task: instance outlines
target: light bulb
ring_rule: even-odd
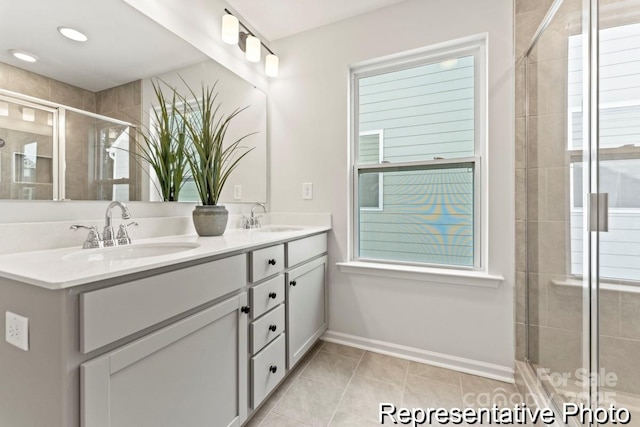
[[[261,56],[261,44],[260,40],[256,37],[249,35],[246,40],[246,59],[251,62],[260,62]]]
[[[278,76],[279,70],[279,57],[273,54],[268,54],[265,59],[265,74],[270,77],[274,77]]]
[[[237,18],[233,15],[227,14],[222,17],[222,40],[226,43],[233,45],[238,43],[239,37],[239,22]]]

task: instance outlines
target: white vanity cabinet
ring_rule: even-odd
[[[287,339],[287,351],[288,369],[293,368],[326,330],[328,322],[327,307],[327,286],[326,282],[327,266],[327,235],[324,233],[317,235],[293,241],[287,243],[286,303],[287,313],[286,319]]]
[[[132,343],[81,365],[82,413],[82,427],[116,427],[240,426],[246,418],[246,354],[247,316],[242,310],[246,303],[246,292],[237,295]]]
[[[54,427],[242,427],[326,330],[327,227],[316,227],[284,234],[237,230],[218,240],[184,236],[177,241],[197,239],[200,248],[161,258],[152,257],[113,262],[67,262],[65,256],[77,254],[78,248],[25,254],[24,259],[11,255],[0,272],[0,308],[29,318],[29,352],[24,352],[4,343],[0,348],[0,426],[23,427],[41,426]],[[45,266],[32,272],[32,264]]]
[[[81,364],[81,427],[111,427],[240,426],[247,417],[247,342],[249,309],[246,291],[247,254],[241,254],[125,283],[80,294],[81,352],[86,352],[109,344],[160,322],[169,324],[134,341]],[[170,320],[181,313],[194,313],[175,321]]]

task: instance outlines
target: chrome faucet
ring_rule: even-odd
[[[112,224],[112,220],[111,211],[113,207],[118,206],[122,212],[122,219],[130,219],[131,215],[128,209],[124,203],[117,201],[113,201],[108,206],[105,215],[105,225],[101,237],[96,226],[89,227],[82,225],[73,225],[69,228],[73,230],[84,229],[88,229],[89,233],[83,245],[83,249],[106,247],[109,246],[124,245],[132,243],[127,231],[127,227],[133,225],[137,226],[139,223],[133,222],[126,224],[120,224],[117,236],[114,236],[114,232]]]
[[[244,217],[244,223],[243,227],[246,229],[260,228],[261,226],[259,219],[262,216],[255,216],[255,208],[262,207],[263,213],[267,213],[267,208],[263,203],[257,202],[252,206],[251,210],[251,214],[249,218]]]
[[[121,215],[123,220],[127,220],[131,218],[131,215],[128,209],[124,203],[117,201],[112,201],[108,206],[106,210],[105,217],[105,225],[103,231],[103,236],[104,246],[115,246],[115,240],[114,231],[112,226],[112,222],[111,211],[113,207],[118,206],[121,210]]]

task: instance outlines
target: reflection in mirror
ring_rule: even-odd
[[[0,103],[0,199],[143,200],[156,199],[150,188],[148,175],[132,157],[122,157],[123,147],[136,148],[135,133],[130,130],[144,123],[150,110],[143,91],[150,77],[165,76],[170,80],[170,70],[182,70],[195,63],[190,83],[195,90],[218,79],[224,91],[225,105],[234,106],[252,105],[245,117],[234,124],[238,133],[259,131],[259,138],[251,142],[256,149],[224,189],[223,202],[245,202],[266,201],[266,95],[213,61],[207,67],[202,65],[207,56],[122,1],[86,0],[57,0],[55,9],[48,8],[43,0],[4,3],[0,17],[0,94]],[[55,30],[61,23],[72,24],[88,33],[89,41],[85,44],[78,44],[65,39]],[[18,46],[39,56],[37,63],[23,63],[7,53]],[[34,14],[33,10],[47,8],[47,13]],[[31,113],[33,109],[33,121],[26,120]]]
[[[189,99],[194,98],[190,94],[190,89],[199,96],[202,86],[215,87],[220,105],[220,118],[239,108],[248,107],[232,120],[224,141],[230,143],[247,134],[253,134],[243,140],[242,146],[254,148],[239,164],[227,180],[220,198],[221,203],[267,202],[267,153],[266,130],[266,94],[212,60],[200,63],[158,76],[166,97],[171,99],[170,88],[175,88],[177,93]],[[151,109],[158,106],[150,78],[143,82],[143,93],[144,115],[146,121],[153,116]],[[199,201],[194,182],[188,178],[181,192],[179,201]],[[154,185],[149,185],[149,200],[162,200]],[[147,124],[142,128],[149,128]]]
[[[53,184],[54,180],[54,135],[53,118],[56,113],[54,109],[0,95],[0,199],[51,200],[54,192]]]

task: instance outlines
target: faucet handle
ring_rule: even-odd
[[[102,243],[97,227],[95,226],[88,227],[83,225],[75,224],[70,226],[70,229],[75,231],[79,229],[85,229],[90,230],[85,241],[83,244],[83,249],[96,248],[100,248]]]
[[[127,227],[132,226],[136,226],[140,225],[135,221],[128,224],[120,224],[116,239],[119,246],[120,245],[130,244],[131,242],[130,236],[128,234]]]

